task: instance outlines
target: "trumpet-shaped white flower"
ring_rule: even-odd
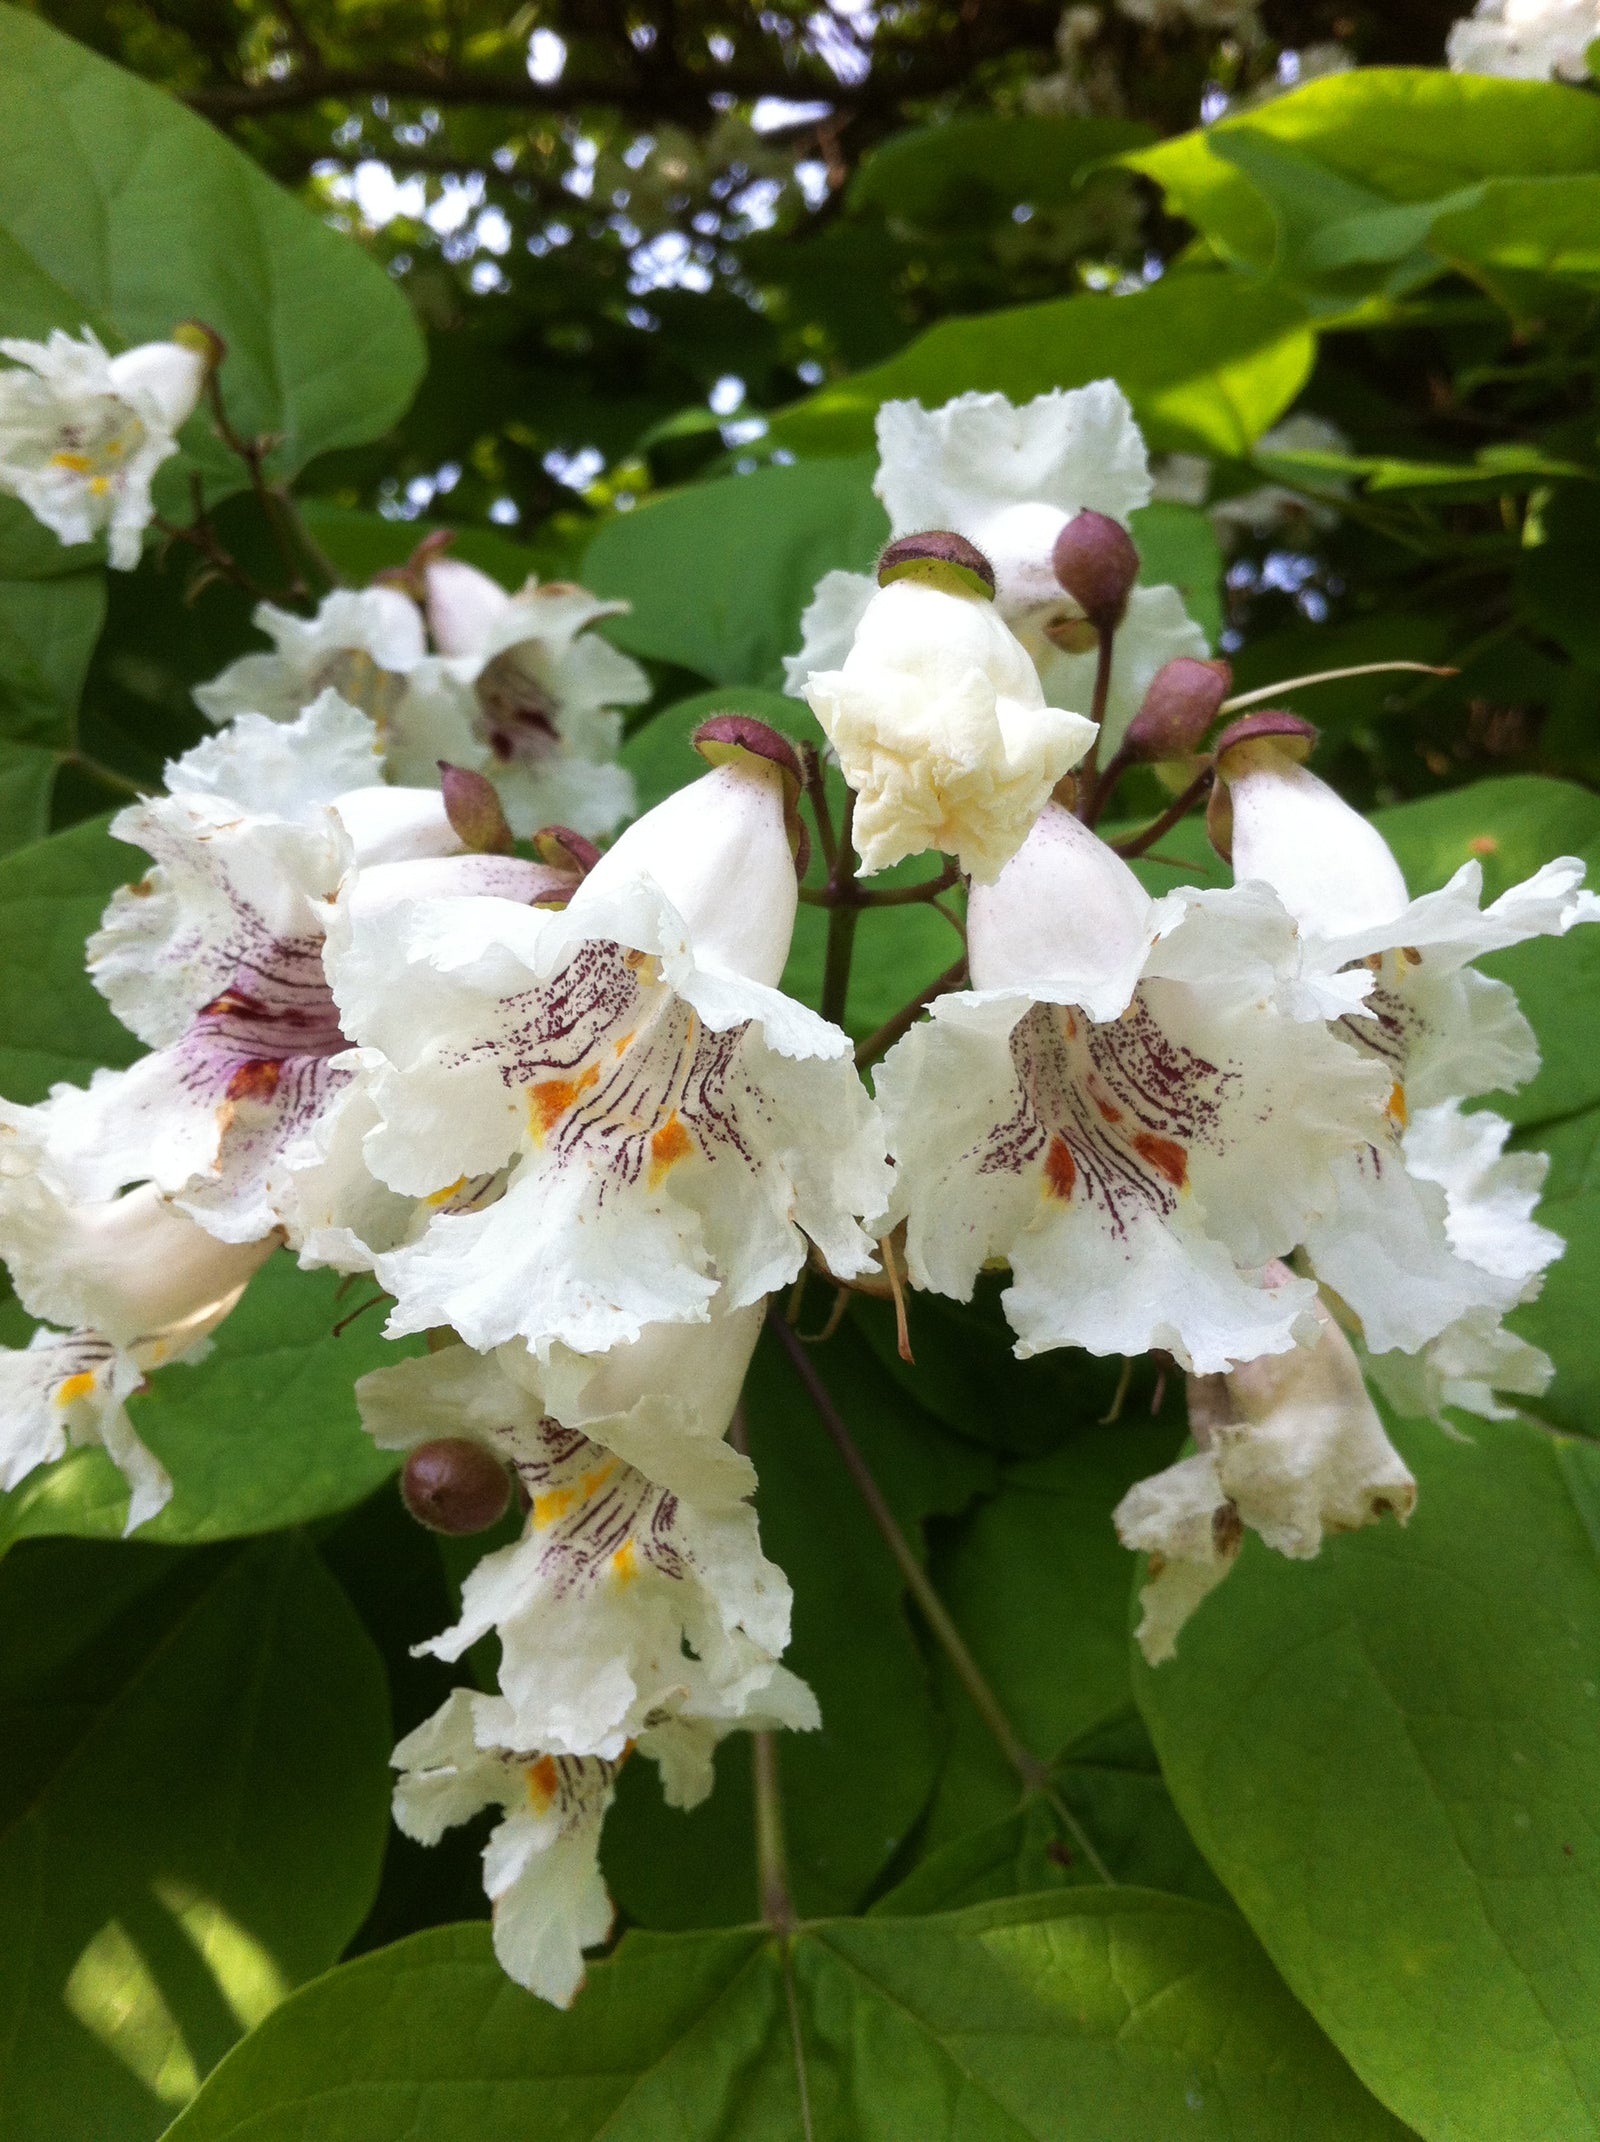
[[[597,1862],[601,1827],[612,1800],[618,1763],[594,1757],[557,1756],[517,1747],[509,1706],[497,1699],[458,1688],[440,1710],[400,1741],[392,1758],[400,1773],[394,1796],[394,1819],[405,1834],[428,1846],[488,1805],[504,1810],[483,1853],[484,1885],[492,1906],[495,1954],[511,1979],[558,2007],[569,2007],[584,1981],[583,1950],[606,1940],[615,1915]]]
[[[454,1661],[493,1628],[501,1644],[500,1687],[512,1706],[518,1740],[551,1752],[618,1758],[648,1723],[683,1713],[704,1720],[738,1720],[755,1704],[788,1726],[816,1724],[815,1699],[777,1662],[788,1641],[791,1597],[785,1577],[760,1552],[754,1510],[741,1500],[703,1511],[650,1480],[587,1435],[554,1419],[491,1358],[453,1346],[363,1378],[357,1398],[379,1442],[415,1444],[463,1433],[516,1467],[530,1511],[522,1541],[486,1557],[465,1581],[459,1623],[418,1649]]]
[[[1390,1442],[1368,1395],[1355,1352],[1319,1302],[1313,1342],[1242,1365],[1227,1375],[1189,1378],[1190,1424],[1199,1452],[1131,1488],[1113,1515],[1123,1544],[1151,1556],[1137,1638],[1151,1665],[1172,1657],[1178,1632],[1201,1599],[1228,1573],[1247,1528],[1278,1553],[1301,1560],[1319,1554],[1325,1533],[1354,1530],[1390,1513],[1405,1522],[1415,1504],[1416,1483]],[[1289,1276],[1280,1265],[1266,1273],[1266,1291],[1281,1290]]]
[[[143,533],[154,513],[150,487],[156,470],[177,450],[176,434],[195,408],[205,383],[207,358],[175,342],[146,343],[111,358],[88,327],[78,339],[56,329],[46,342],[0,339],[0,351],[19,368],[0,373],[0,492],[16,497],[65,544],[85,543],[106,532],[110,565],[122,571],[138,565]]]
[[[627,611],[626,603],[605,601],[570,583],[528,583],[513,596],[483,572],[453,559],[434,559],[425,568],[428,621],[450,691],[441,694],[432,675],[419,680],[403,749],[390,757],[396,779],[431,780],[439,757],[485,771],[495,780],[513,831],[528,835],[543,826],[561,823],[589,837],[609,833],[636,808],[632,776],[615,761],[622,734],[621,709],[649,698],[650,682],[640,667],[590,629],[601,618]],[[470,742],[457,733],[462,692],[467,695]]]
[[[1292,1346],[1314,1297],[1304,1281],[1265,1291],[1245,1275],[1298,1242],[1310,1214],[1333,1195],[1333,1164],[1372,1135],[1387,1087],[1383,1074],[1342,1047],[1322,1022],[1327,1011],[1358,1002],[1366,977],[1307,986],[1292,921],[1266,890],[1147,897],[1126,864],[1061,807],[1052,804],[993,889],[975,889],[968,915],[972,992],[947,996],[888,1055],[876,1081],[897,1165],[892,1215],[907,1217],[907,1263],[915,1284],[967,1299],[980,1268],[1001,1261],[1013,1272],[1005,1303],[1021,1356],[1072,1343],[1102,1354],[1164,1349],[1206,1372]]]
[[[1283,738],[1255,735],[1220,752],[1220,771],[1230,794],[1235,881],[1270,885],[1297,920],[1309,965],[1326,978],[1367,972],[1372,981],[1365,1001],[1340,1019],[1338,1032],[1391,1079],[1387,1115],[1373,1139],[1337,1164],[1337,1201],[1308,1227],[1303,1243],[1317,1272],[1358,1315],[1371,1352],[1415,1351],[1464,1318],[1511,1308],[1552,1253],[1540,1230],[1530,1263],[1526,1211],[1500,1253],[1492,1246],[1505,1212],[1492,1200],[1487,1225],[1471,1220],[1472,1201],[1445,1151],[1451,1140],[1476,1135],[1426,1113],[1457,1100],[1520,1084],[1538,1067],[1538,1047],[1509,987],[1475,972],[1475,956],[1600,918],[1600,901],[1581,888],[1583,864],[1572,858],[1557,859],[1483,909],[1481,865],[1471,860],[1441,890],[1411,901],[1398,865],[1379,832],[1306,769]],[[1502,1162],[1492,1180],[1519,1198],[1527,1187],[1515,1164]]]
[[[195,687],[194,698],[208,718],[220,725],[248,712],[289,723],[329,689],[370,717],[383,745],[406,696],[410,676],[429,659],[423,616],[415,602],[399,588],[381,585],[359,590],[335,589],[325,597],[311,620],[265,601],[254,611],[253,624],[274,642],[273,652],[241,656],[208,683]]]
[[[363,1423],[381,1448],[406,1450],[443,1436],[472,1440],[508,1463],[539,1452],[531,1443],[523,1453],[527,1433],[551,1418],[580,1431],[658,1486],[708,1509],[738,1504],[756,1489],[751,1460],[727,1443],[726,1434],[761,1327],[762,1305],[734,1311],[714,1310],[709,1324],[650,1326],[637,1340],[600,1355],[577,1355],[557,1344],[544,1364],[516,1343],[499,1348],[493,1358],[511,1389],[469,1349],[447,1348],[437,1355],[370,1374],[356,1387]]]
[[[1512,1125],[1488,1110],[1466,1113],[1450,1100],[1415,1114],[1401,1139],[1406,1169],[1417,1180],[1436,1185],[1445,1195],[1444,1231],[1452,1252],[1499,1281],[1499,1296],[1508,1304],[1534,1299],[1546,1268],[1563,1253],[1562,1238],[1533,1220],[1549,1160],[1545,1153],[1504,1153]],[[1394,1351],[1367,1356],[1368,1372],[1399,1412],[1442,1420],[1448,1407],[1491,1418],[1507,1418],[1515,1412],[1496,1395],[1538,1396],[1547,1388],[1555,1369],[1546,1354],[1506,1330],[1493,1306],[1482,1306],[1466,1311],[1415,1355]]]
[[[484,1211],[439,1214],[420,1240],[378,1258],[378,1278],[397,1298],[393,1332],[450,1324],[480,1350],[520,1336],[546,1360],[553,1344],[597,1354],[659,1322],[704,1321],[719,1293],[729,1309],[749,1305],[795,1276],[809,1236],[841,1278],[869,1268],[872,1245],[854,1217],[884,1203],[886,1174],[873,1110],[855,1075],[845,1034],[777,991],[798,898],[785,812],[792,775],[764,758],[719,765],[625,831],[561,913],[540,913],[493,898],[402,903],[373,927],[351,908],[331,936],[328,960],[346,1031],[380,1057],[369,1086],[381,1123],[364,1141],[370,1171],[403,1196],[449,1198],[459,1182],[510,1167],[503,1195]]]
[[[1123,522],[1149,499],[1153,488],[1144,442],[1125,397],[1111,380],[1046,394],[1018,408],[1000,394],[964,394],[932,412],[913,401],[885,403],[878,415],[879,470],[875,482],[896,538],[928,530],[951,529],[977,546],[995,570],[996,610],[1037,664],[1048,704],[1086,710],[1090,703],[1096,662],[1096,636],[1053,573],[1052,546],[1067,521],[1086,507]],[[1116,639],[1102,741],[1103,754],[1116,747],[1158,668],[1180,655],[1205,656],[1205,634],[1189,619],[1176,588],[1134,588]],[[826,574],[802,620],[802,649],[786,664],[786,691],[801,697],[815,674],[840,670],[873,591],[867,575]]]
[[[493,1907],[493,1937],[496,1957],[514,1980],[556,2006],[569,2006],[584,1982],[583,1951],[608,1937],[614,1914],[598,1864],[599,1836],[620,1763],[602,1757],[561,1755],[522,1746],[511,1707],[504,1699],[457,1689],[436,1714],[399,1742],[392,1759],[401,1772],[394,1796],[394,1816],[402,1831],[427,1845],[491,1804],[505,1811],[483,1852],[484,1885]],[[711,1754],[729,1727],[719,1722],[670,1717],[649,1724],[635,1742],[638,1752],[658,1764],[667,1803],[687,1809],[702,1800],[713,1785]],[[740,1723],[750,1731],[767,1730],[783,1722],[754,1710]]]
[[[97,1072],[87,1090],[58,1086],[50,1102],[50,1162],[77,1198],[106,1199],[124,1184],[150,1179],[224,1241],[254,1241],[282,1224],[278,1193],[287,1156],[311,1131],[353,1076],[322,958],[326,903],[363,854],[412,853],[414,864],[372,866],[381,883],[390,869],[420,870],[419,891],[444,881],[464,891],[541,871],[510,858],[436,855],[456,843],[438,794],[366,788],[327,794],[364,749],[370,764],[371,723],[328,692],[285,729],[252,715],[167,769],[181,791],[132,806],[113,823],[117,836],[146,849],[156,861],[147,878],[115,895],[87,951],[91,975],[122,1021],[151,1048],[130,1070]],[[224,782],[298,815],[248,809],[220,788]]]
[[[9,1489],[74,1446],[103,1445],[130,1484],[129,1532],[147,1520],[170,1498],[171,1481],[132,1427],[124,1403],[148,1370],[192,1352],[231,1311],[250,1276],[275,1246],[270,1239],[242,1249],[219,1244],[147,1184],[119,1199],[84,1205],[67,1196],[48,1165],[50,1103],[29,1110],[0,1102],[0,1249],[19,1299],[30,1313],[68,1330],[37,1330],[26,1351],[0,1351],[0,1486]]]
[[[1084,756],[1096,730],[1082,715],[1046,705],[1035,667],[986,596],[901,578],[881,588],[865,608],[841,668],[811,674],[804,691],[857,798],[853,827],[855,843],[867,873],[933,847],[952,854],[979,881],[990,882],[1017,849],[1060,778]]]
[[[1589,78],[1587,51],[1600,35],[1600,7],[1595,0],[1479,0],[1472,14],[1457,20],[1449,32],[1446,50],[1448,66],[1454,71],[1515,78],[1586,82]]]

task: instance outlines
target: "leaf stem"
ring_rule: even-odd
[[[1112,844],[1116,852],[1127,861],[1141,856],[1185,817],[1193,806],[1209,789],[1214,779],[1214,767],[1208,762],[1185,788],[1154,821],[1139,834],[1123,842]]]
[[[855,800],[853,791],[847,791],[838,845],[827,888],[834,901],[830,909],[820,1010],[823,1017],[840,1026],[844,1021],[855,935],[860,909],[852,833]]]
[[[1030,1751],[1021,1740],[912,1549],[798,1335],[775,1309],[769,1309],[768,1322],[787,1354],[823,1426],[838,1451],[923,1618],[1005,1758],[1027,1790],[1044,1795],[1100,1880],[1110,1885],[1115,1881],[1085,1830],[1054,1787],[1048,1766]]]
[[[861,1071],[876,1062],[912,1025],[922,1010],[941,995],[962,986],[967,976],[967,957],[964,951],[960,958],[859,1045],[855,1053],[856,1068]]]
[[[1101,726],[1104,720],[1109,693],[1115,644],[1115,627],[1097,629],[1097,659],[1090,713],[1095,729],[1087,750],[1076,769],[1078,815],[1085,824],[1093,825],[1099,787],[1097,766]]]

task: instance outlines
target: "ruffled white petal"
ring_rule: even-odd
[[[380,737],[373,721],[330,689],[320,694],[287,724],[269,720],[264,714],[248,712],[166,765],[163,776],[169,794],[205,794],[223,798],[247,812],[297,822],[307,822],[344,792],[375,783],[381,775]]]
[[[953,854],[979,882],[990,882],[1020,846],[1057,782],[1083,756],[1095,732],[1084,716],[1047,705],[1034,666],[989,601],[901,579],[879,590],[862,615],[850,652],[839,670],[812,672],[805,693],[857,797],[853,837],[867,873],[932,848]]]

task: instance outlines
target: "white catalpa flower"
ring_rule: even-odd
[[[419,1241],[377,1259],[379,1281],[397,1297],[392,1332],[449,1324],[480,1351],[520,1336],[545,1360],[553,1344],[597,1354],[659,1322],[705,1321],[714,1299],[743,1308],[795,1277],[811,1239],[841,1279],[870,1268],[872,1245],[855,1217],[881,1208],[887,1178],[873,1109],[855,1074],[845,1034],[778,991],[798,900],[787,813],[799,785],[790,747],[758,725],[729,716],[699,732],[707,753],[724,749],[707,731],[757,732],[758,742],[667,799],[622,835],[559,914],[488,898],[404,902],[372,926],[355,907],[335,926],[327,957],[347,1033],[382,1058],[368,1085],[381,1121],[364,1143],[370,1171],[403,1196],[449,1198],[458,1183],[510,1168],[503,1194],[484,1210],[437,1216]]]
[[[404,1833],[427,1845],[489,1805],[505,1811],[483,1852],[484,1885],[493,1907],[494,1952],[510,1977],[555,2006],[569,2006],[584,1982],[583,1950],[607,1939],[614,1914],[597,1861],[601,1825],[611,1803],[619,1761],[522,1749],[509,1703],[502,1699],[457,1688],[441,1709],[398,1744],[392,1759],[401,1772],[394,1796],[394,1817]],[[667,1803],[687,1809],[705,1798],[713,1782],[711,1757],[727,1726],[670,1717],[647,1727],[635,1742],[638,1753],[658,1764]],[[766,1730],[780,1722],[754,1713],[742,1722],[749,1731]]]
[[[153,1515],[171,1496],[171,1481],[132,1427],[124,1403],[150,1369],[183,1357],[203,1342],[234,1307],[247,1281],[275,1246],[270,1239],[243,1249],[218,1243],[145,1184],[120,1198],[84,1205],[68,1197],[48,1166],[50,1102],[32,1110],[0,1102],[0,1250],[19,1300],[30,1313],[66,1330],[38,1329],[25,1351],[0,1351],[0,1487],[10,1490],[38,1466],[53,1462],[73,1447],[103,1446],[130,1483],[129,1533]]]
[[[1495,1277],[1508,1303],[1535,1299],[1546,1268],[1563,1253],[1563,1239],[1533,1220],[1548,1165],[1548,1156],[1538,1152],[1504,1153],[1512,1125],[1489,1110],[1464,1112],[1457,1101],[1447,1101],[1417,1112],[1408,1123],[1402,1141],[1406,1169],[1415,1179],[1434,1184],[1445,1193],[1445,1236],[1456,1255]],[[1493,1308],[1479,1307],[1466,1312],[1414,1355],[1395,1351],[1366,1356],[1366,1368],[1386,1398],[1401,1414],[1443,1420],[1448,1407],[1490,1418],[1508,1418],[1516,1412],[1496,1395],[1541,1396],[1555,1369],[1545,1353],[1506,1330]]]
[[[547,1751],[619,1758],[648,1723],[683,1713],[703,1720],[738,1721],[753,1707],[791,1727],[819,1722],[811,1693],[777,1663],[788,1641],[791,1595],[786,1579],[760,1552],[755,1512],[744,1500],[703,1511],[648,1479],[588,1436],[553,1419],[492,1358],[453,1346],[369,1375],[357,1389],[364,1420],[382,1444],[403,1436],[412,1447],[444,1437],[474,1440],[516,1469],[530,1512],[521,1542],[485,1557],[466,1580],[459,1623],[418,1649],[454,1661],[492,1629],[500,1634],[500,1688],[512,1705],[518,1739]]]
[[[419,681],[405,727],[404,750],[390,753],[396,779],[431,781],[438,758],[484,770],[494,779],[514,832],[525,835],[555,823],[591,837],[609,833],[636,808],[632,777],[616,760],[622,733],[621,708],[641,703],[651,695],[644,670],[590,629],[598,619],[626,611],[626,603],[605,601],[572,584],[529,582],[513,596],[487,575],[457,560],[433,559],[424,569],[428,620],[435,646],[447,660],[441,672],[455,698],[439,691],[435,673]],[[459,736],[462,704],[467,708],[468,737]]]
[[[1178,892],[1152,902],[1127,865],[1062,807],[1051,804],[993,889],[975,888],[968,913],[972,992],[943,996],[887,1057],[876,1079],[897,1166],[892,1215],[907,1217],[906,1257],[915,1284],[966,1300],[982,1267],[1005,1262],[1013,1273],[1005,1304],[1021,1356],[1072,1343],[1103,1355],[1166,1348],[1187,1366],[1208,1372],[1291,1346],[1314,1297],[1304,1281],[1266,1292],[1247,1275],[1300,1241],[1308,1216],[1333,1197],[1333,1164],[1373,1135],[1388,1082],[1342,1046],[1323,1022],[1327,1012],[1358,1001],[1366,978],[1307,986],[1292,921],[1270,893]]]
[[[441,1709],[399,1742],[392,1760],[401,1773],[394,1794],[394,1820],[405,1834],[428,1846],[490,1805],[504,1811],[484,1850],[484,1887],[493,1905],[493,1948],[510,1978],[555,2006],[568,2007],[585,1981],[583,1950],[607,1939],[615,1916],[598,1863],[601,1826],[614,1795],[617,1762],[516,1750],[509,1706],[492,1697],[457,1688]]]
[[[1351,1047],[1385,1070],[1390,1082],[1386,1118],[1372,1140],[1342,1158],[1336,1168],[1337,1200],[1308,1227],[1302,1242],[1315,1270],[1358,1317],[1370,1352],[1416,1351],[1461,1319],[1487,1309],[1497,1316],[1518,1302],[1549,1255],[1546,1241],[1529,1256],[1525,1232],[1508,1237],[1503,1254],[1492,1243],[1504,1215],[1492,1202],[1486,1223],[1472,1223],[1469,1197],[1457,1186],[1452,1224],[1448,1166],[1441,1177],[1440,1118],[1425,1116],[1443,1104],[1522,1084],[1538,1067],[1538,1046],[1509,986],[1480,975],[1469,964],[1477,956],[1600,918],[1600,901],[1581,888],[1582,862],[1560,858],[1481,909],[1482,865],[1469,860],[1443,889],[1413,901],[1382,834],[1302,765],[1305,738],[1246,732],[1238,741],[1220,740],[1219,771],[1228,793],[1235,879],[1272,887],[1299,925],[1308,966],[1328,979],[1367,972],[1371,985],[1364,1002],[1343,1015],[1336,1029]],[[1495,1182],[1526,1187],[1505,1162]]]
[[[1324,533],[1338,524],[1339,510],[1324,500],[1310,498],[1280,483],[1269,483],[1215,502],[1209,516],[1225,542],[1242,532],[1263,539],[1289,529]],[[1275,453],[1348,455],[1352,449],[1351,439],[1338,425],[1307,410],[1292,415],[1260,436],[1252,452],[1257,459],[1269,459]],[[1336,480],[1323,486],[1341,492],[1348,487]]]
[[[1561,80],[1582,83],[1589,81],[1587,50],[1600,36],[1600,4],[1595,0],[1479,0],[1472,14],[1453,23],[1445,50],[1449,67],[1457,72],[1526,79]]]
[[[1038,665],[1044,696],[1052,706],[1089,707],[1096,663],[1096,637],[1052,570],[1053,543],[1068,521],[1086,507],[1123,523],[1153,495],[1145,444],[1125,396],[1110,380],[1079,389],[1049,392],[1018,408],[1000,394],[963,394],[933,412],[912,401],[886,403],[878,413],[879,470],[875,482],[896,539],[931,530],[952,530],[976,546],[993,568],[997,610]],[[1133,589],[1115,644],[1101,756],[1114,750],[1158,668],[1180,655],[1206,656],[1205,634],[1187,616],[1177,589],[1160,586]],[[802,697],[813,674],[840,670],[873,589],[869,577],[834,571],[825,576],[802,620],[802,649],[786,663],[786,691]]]
[[[370,717],[383,741],[407,693],[407,678],[429,658],[423,617],[416,603],[399,588],[381,585],[359,590],[335,589],[325,597],[311,620],[265,601],[254,611],[253,623],[274,642],[274,652],[241,656],[210,682],[196,687],[193,696],[203,712],[218,726],[248,712],[289,723],[328,689]]]
[[[111,357],[88,327],[78,339],[56,329],[45,342],[0,338],[0,352],[19,368],[0,373],[0,492],[17,498],[65,544],[85,543],[105,531],[110,565],[121,571],[138,565],[143,533],[154,513],[150,487],[156,470],[177,450],[176,434],[197,406],[207,374],[207,357],[176,342],[152,342]]]
[[[365,854],[415,853],[423,890],[441,872],[464,889],[538,868],[503,857],[436,857],[439,848],[458,846],[438,794],[364,787],[316,801],[350,770],[363,731],[369,765],[371,724],[328,692],[286,729],[253,715],[167,769],[183,790],[130,806],[112,830],[156,859],[147,877],[115,895],[87,951],[90,974],[119,1017],[151,1050],[128,1070],[99,1070],[87,1090],[58,1086],[50,1101],[50,1162],[77,1198],[109,1199],[123,1184],[151,1180],[224,1241],[255,1241],[281,1224],[274,1185],[288,1150],[306,1135],[353,1075],[322,959],[326,903]],[[293,818],[252,811],[207,783],[224,780],[298,812]]]
[[[494,1359],[516,1388],[510,1391],[480,1366],[485,1357],[457,1348],[369,1375],[356,1386],[363,1423],[381,1449],[409,1450],[437,1438],[472,1440],[507,1463],[515,1462],[525,1428],[551,1418],[582,1432],[657,1485],[709,1509],[740,1503],[756,1489],[754,1466],[725,1440],[762,1323],[762,1305],[732,1311],[715,1306],[709,1323],[651,1326],[636,1340],[599,1355],[578,1355],[557,1344],[542,1364],[518,1342],[498,1348]]]
[[[1415,1505],[1416,1483],[1390,1442],[1368,1395],[1356,1355],[1324,1307],[1316,1303],[1314,1341],[1246,1364],[1226,1376],[1193,1376],[1189,1382],[1189,1417],[1198,1452],[1131,1488],[1113,1515],[1123,1545],[1151,1556],[1137,1638],[1151,1665],[1172,1657],[1178,1632],[1201,1599],[1228,1574],[1247,1528],[1279,1554],[1302,1560],[1316,1556],[1327,1533],[1355,1530],[1391,1513],[1404,1522]],[[1268,1292],[1289,1282],[1280,1265],[1265,1274]]]
[[[951,854],[980,882],[990,882],[1020,846],[1058,781],[1083,757],[1096,731],[1084,716],[1047,705],[1033,663],[998,613],[983,578],[984,562],[966,544],[937,535],[923,540],[924,556],[891,545],[882,568],[885,581],[865,609],[841,667],[812,673],[804,691],[857,798],[852,837],[868,874],[933,847]]]

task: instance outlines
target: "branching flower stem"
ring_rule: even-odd
[[[1111,843],[1117,853],[1129,860],[1142,856],[1160,839],[1181,821],[1210,788],[1214,779],[1214,767],[1208,762],[1194,778],[1163,812],[1139,834],[1124,841]]]
[[[1049,1767],[1023,1744],[906,1538],[800,1338],[777,1310],[769,1310],[768,1322],[787,1354],[828,1436],[839,1453],[926,1624],[1004,1756],[1028,1792],[1044,1795],[1100,1880],[1110,1885],[1114,1879],[1081,1825],[1053,1787]]]
[[[1077,813],[1083,822],[1092,826],[1096,813],[1100,785],[1097,773],[1099,741],[1109,695],[1115,644],[1115,627],[1102,627],[1097,630],[1097,661],[1089,718],[1095,723],[1095,731],[1085,755],[1075,770],[1077,790]]]
[[[877,1061],[911,1026],[923,1010],[939,996],[963,986],[967,977],[967,958],[964,952],[960,958],[859,1045],[855,1053],[857,1070],[864,1070]]]
[[[855,797],[851,790],[846,798],[834,862],[829,873],[827,889],[831,898],[820,1010],[824,1018],[843,1026],[855,933],[861,907],[852,834]]]

